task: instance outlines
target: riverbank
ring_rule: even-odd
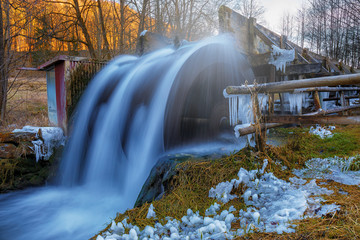
[[[309,133],[309,128],[296,128],[278,129],[271,132],[273,138],[284,139],[285,144],[281,146],[267,146],[265,153],[255,152],[253,148],[249,147],[231,155],[211,160],[206,159],[194,161],[189,160],[177,164],[176,168],[177,174],[169,181],[162,198],[151,203],[154,208],[155,218],[147,218],[149,212],[150,202],[116,216],[113,223],[109,224],[101,233],[102,237],[96,236],[92,239],[108,238],[117,231],[118,239],[122,239],[119,228],[119,222],[127,223],[122,225],[128,237],[134,236],[145,236],[144,230],[146,226],[149,234],[153,231],[153,237],[157,234],[163,238],[173,236],[176,240],[176,232],[179,236],[191,225],[184,223],[184,216],[190,218],[189,209],[194,213],[198,212],[197,217],[201,223],[198,228],[194,225],[194,234],[198,234],[201,227],[210,226],[211,219],[230,224],[223,233],[240,233],[244,228],[243,235],[231,235],[241,239],[272,239],[276,238],[297,239],[339,238],[346,239],[354,239],[359,238],[360,206],[358,199],[360,192],[359,185],[349,185],[341,183],[327,177],[312,180],[312,178],[297,176],[295,170],[309,168],[309,159],[329,159],[333,162],[340,161],[346,162],[350,157],[354,157],[345,172],[360,171],[360,128],[356,126],[336,126],[332,136],[324,139]],[[245,198],[246,193],[251,187],[251,180],[247,183],[242,183],[237,187],[232,187],[228,194],[238,196],[225,203],[218,199],[209,197],[210,189],[216,189],[220,184],[233,179],[239,180],[239,169],[244,169],[243,172],[257,171],[256,179],[260,182],[264,179],[266,174],[272,174],[277,180],[291,189],[296,187],[292,186],[294,178],[304,179],[305,183],[296,185],[300,192],[305,192],[304,188],[310,183],[320,188],[325,188],[334,192],[328,195],[320,192],[317,196],[311,196],[312,192],[308,189],[307,206],[312,206],[309,199],[318,199],[321,203],[315,210],[308,208],[303,213],[306,218],[301,217],[292,221],[294,234],[284,230],[280,236],[279,231],[263,233],[262,221],[266,226],[266,220],[260,215],[258,224],[250,220],[246,223],[242,222],[244,212],[249,211],[252,206],[248,201],[254,201],[255,194],[249,198]],[[339,206],[334,211],[324,212],[324,215],[315,216],[325,206]],[[205,214],[215,202],[220,204],[216,214],[210,215]],[[178,228],[165,230],[170,219],[178,223]],[[221,219],[221,213],[225,211],[231,220]],[[263,174],[260,174],[265,158],[268,163]],[[330,175],[336,170],[330,168],[321,170]],[[281,224],[277,222],[270,222],[271,225]],[[252,211],[262,213],[261,209]],[[203,234],[209,234],[202,228]],[[230,214],[230,209],[237,209]],[[205,216],[209,222],[205,223]],[[252,223],[255,227],[249,227]]]

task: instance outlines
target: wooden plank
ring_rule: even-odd
[[[324,98],[323,101],[329,101],[340,100],[340,97],[333,97],[329,98]],[[351,96],[345,96],[346,101],[347,100],[350,99],[354,99],[359,98],[359,95],[355,95]]]
[[[238,94],[250,94],[251,92],[268,93],[273,92],[290,91],[299,88],[304,88],[319,87],[328,86],[349,85],[353,85],[360,84],[360,74],[352,74],[348,75],[343,75],[326,77],[305,79],[301,80],[286,81],[262,84],[244,86],[246,85],[238,86],[228,86],[226,89],[226,93],[230,95],[233,94],[237,95]]]
[[[319,115],[311,116],[307,115],[299,116],[287,115],[285,116],[272,116],[266,117],[266,122],[269,123],[273,123],[294,124],[296,123],[301,124],[331,124],[350,125],[348,124],[360,125],[360,116],[317,116]]]
[[[274,42],[264,33],[257,27],[255,25],[254,31],[255,33],[264,43],[270,47],[272,47],[272,45],[273,45],[277,46],[278,45]]]
[[[320,63],[313,63],[311,64],[298,64],[286,66],[286,69],[285,74],[288,75],[299,75],[304,74],[317,73],[321,72],[322,68],[322,64]]]
[[[314,88],[296,89],[295,88],[294,93],[309,92],[317,91],[320,92],[330,92],[347,91],[360,91],[360,87],[316,87]]]

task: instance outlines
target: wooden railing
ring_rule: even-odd
[[[232,98],[238,95],[247,94],[251,95],[253,104],[252,109],[254,118],[253,125],[246,124],[242,126],[237,126],[236,129],[240,135],[245,135],[255,133],[256,143],[260,150],[263,149],[264,143],[263,141],[266,129],[277,127],[287,124],[312,124],[316,123],[333,124],[360,124],[360,114],[352,111],[360,109],[360,103],[354,104],[350,106],[348,100],[351,98],[359,98],[359,92],[360,88],[355,85],[360,85],[360,74],[343,75],[317,78],[259,84],[236,86],[228,86],[224,92],[225,97]],[[284,102],[280,101],[282,112],[279,114],[274,114],[274,94],[279,94],[280,99],[284,92],[293,93],[307,93],[312,92],[314,112],[307,112],[303,114],[299,110],[298,115],[288,114],[284,114],[283,107]],[[324,100],[338,100],[341,106],[333,109],[325,110],[322,109],[319,92],[338,92],[337,97],[333,98],[323,99]],[[258,93],[269,94],[268,107],[267,111],[260,109],[258,98]],[[345,96],[345,91],[353,91],[357,93],[353,96]]]

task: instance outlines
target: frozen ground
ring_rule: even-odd
[[[340,209],[337,204],[322,204],[324,201],[321,195],[331,195],[333,191],[317,185],[314,177],[332,179],[344,184],[360,184],[360,172],[347,171],[354,158],[344,159],[336,158],[312,159],[308,161],[305,169],[293,171],[298,177],[290,178],[290,182],[279,179],[270,172],[266,172],[267,160],[265,159],[262,169],[249,171],[241,168],[238,173],[238,178],[230,181],[220,183],[209,191],[209,197],[216,199],[215,203],[206,210],[205,216],[201,216],[198,211],[194,213],[191,209],[187,209],[187,215],[183,216],[181,222],[168,216],[166,225],[156,223],[154,227],[147,226],[141,232],[138,227],[131,224],[125,219],[117,224],[113,221],[110,230],[97,237],[97,240],[136,239],[229,239],[249,233],[255,230],[265,232],[275,232],[279,234],[286,232],[295,232],[292,221],[312,217],[319,217]],[[220,211],[220,206],[235,198],[243,198],[247,208],[238,210],[232,206],[227,210]],[[230,194],[232,190],[240,185],[247,190],[241,195]],[[151,205],[147,216],[156,218],[156,209]],[[233,229],[230,225],[235,222],[239,223],[241,228]]]

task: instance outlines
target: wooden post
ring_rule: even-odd
[[[256,149],[261,152],[263,152],[265,151],[265,147],[266,129],[261,129],[261,113],[259,104],[258,99],[258,93],[255,92],[251,94],[251,96],[253,104],[254,124],[255,124],[255,139]]]
[[[256,38],[255,32],[256,18],[250,17],[248,20],[248,53],[251,54],[255,53],[255,36]]]
[[[288,36],[282,35],[280,37],[280,48],[282,49],[286,49],[287,37]]]
[[[269,96],[269,104],[268,102],[269,110],[269,115],[272,115],[274,112],[274,93],[270,93]],[[270,65],[269,80],[268,82],[275,82],[276,80],[276,69],[274,65]]]
[[[341,91],[340,94],[340,102],[342,107],[345,107],[347,105],[346,102],[345,95],[344,91]],[[346,115],[346,112],[344,111],[343,110],[342,115]]]
[[[321,103],[318,91],[314,91],[313,94],[314,105],[316,110],[322,109],[321,108]]]

